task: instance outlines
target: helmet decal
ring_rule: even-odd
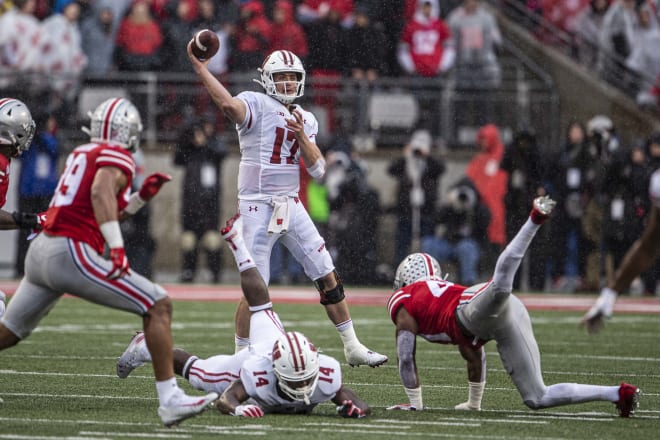
[[[36,125],[27,106],[22,101],[12,98],[0,98],[0,144],[12,146],[12,156],[17,157],[24,151],[28,150],[33,139],[36,129]]]
[[[431,278],[442,278],[441,268],[437,260],[430,255],[425,253],[415,253],[407,256],[400,264],[397,269],[393,286],[394,290],[396,290],[413,283],[419,280]]]

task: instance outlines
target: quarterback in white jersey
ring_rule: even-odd
[[[642,234],[632,245],[628,250],[615,274],[614,279],[605,287],[601,291],[598,299],[581,320],[581,325],[586,327],[590,333],[597,333],[604,325],[604,320],[610,318],[618,295],[626,290],[637,276],[647,270],[655,261],[660,253],[660,168],[657,168],[651,176],[649,188],[649,198],[652,205],[648,221]],[[660,161],[660,135],[650,138],[658,140],[650,142],[649,153],[656,161]]]
[[[219,398],[215,405],[222,413],[247,417],[262,417],[265,413],[304,414],[310,413],[317,404],[330,401],[338,405],[337,411],[342,417],[361,418],[370,414],[370,408],[351,390],[342,386],[341,366],[338,361],[331,357],[319,353],[312,343],[299,332],[285,332],[277,314],[270,307],[252,313],[250,324],[250,338],[253,343],[246,349],[231,355],[216,355],[203,360],[179,348],[174,349],[174,371],[188,380],[194,388],[220,394]],[[117,362],[117,375],[124,379],[137,367],[152,361],[142,332],[137,332]],[[256,268],[241,272],[242,287],[253,286],[253,293],[267,289]]]
[[[227,226],[240,231],[253,260],[239,264],[239,271],[256,266],[267,285],[269,281],[271,249],[280,239],[304,269],[307,276],[313,280],[320,295],[320,301],[341,337],[347,362],[351,365],[379,366],[387,361],[387,357],[370,350],[359,341],[355,333],[345,297],[342,283],[323,239],[298,197],[300,174],[299,161],[302,159],[310,176],[318,180],[325,174],[325,160],[315,141],[319,126],[313,114],[304,110],[292,101],[303,96],[305,84],[305,71],[299,58],[290,51],[278,50],[268,55],[259,70],[261,79],[256,80],[264,89],[264,93],[243,92],[234,97],[207,68],[208,61],[200,61],[192,53],[189,42],[188,54],[194,69],[216,104],[235,125],[239,135],[241,157],[238,180],[239,215]],[[249,310],[244,297],[239,304],[236,314],[236,346],[238,351],[249,344]]]

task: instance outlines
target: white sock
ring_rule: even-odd
[[[157,381],[156,386],[159,398],[160,406],[165,406],[173,395],[180,389],[177,384],[175,376],[164,381]]]
[[[239,272],[242,272],[248,269],[257,266],[246,246],[243,238],[240,233],[233,233],[226,237],[225,240],[227,242],[236,262]]]
[[[235,353],[237,353],[242,350],[248,347],[249,345],[249,338],[246,338],[235,335]]]
[[[336,325],[336,328],[342,340],[344,347],[350,347],[361,344],[357,337],[354,329],[353,324],[351,319],[343,322]]]

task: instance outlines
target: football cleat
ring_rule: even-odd
[[[389,357],[370,350],[360,343],[359,345],[351,348],[345,346],[344,352],[347,363],[352,367],[363,365],[367,365],[371,367],[377,367],[387,362]]]
[[[166,406],[159,406],[158,413],[163,423],[167,427],[171,427],[177,425],[187,419],[195,416],[205,411],[219,396],[217,393],[213,392],[203,396],[189,396],[180,390],[170,398]]]
[[[533,223],[538,224],[542,224],[549,217],[553,210],[556,205],[556,201],[553,200],[547,195],[535,198],[533,202],[533,207],[530,216]]]
[[[144,333],[138,330],[133,336],[129,344],[117,361],[116,373],[119,378],[125,378],[136,368],[144,365],[144,362],[140,355],[141,348],[146,345]]]
[[[622,382],[619,391],[619,400],[615,404],[618,412],[621,417],[629,417],[633,415],[638,407],[641,393],[640,389],[633,385]]]

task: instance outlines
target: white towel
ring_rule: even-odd
[[[286,196],[279,196],[271,198],[271,204],[273,207],[273,211],[268,227],[268,233],[270,234],[274,233],[283,234],[287,232],[289,225],[289,198]]]

